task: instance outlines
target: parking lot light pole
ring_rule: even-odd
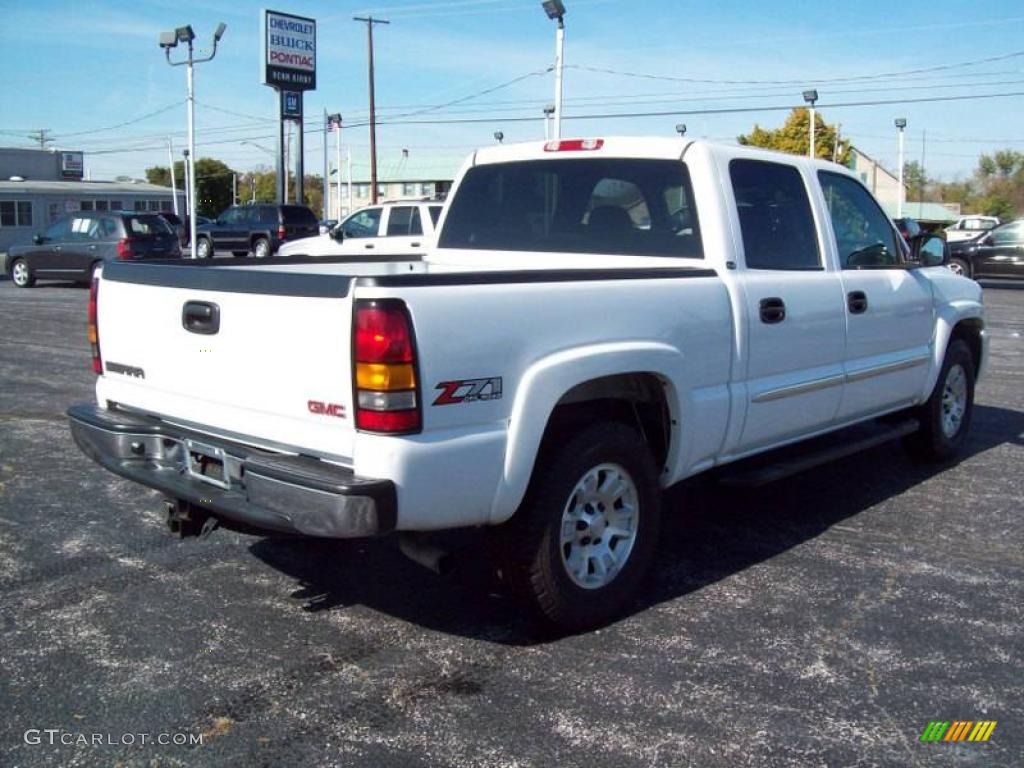
[[[904,131],[907,124],[906,118],[896,118],[894,122],[898,132],[898,185],[897,218],[902,218],[905,193],[904,182]]]
[[[195,34],[190,25],[163,32],[159,35],[159,44],[165,51],[167,61],[170,66],[187,66],[187,87],[189,162],[188,180],[186,193],[189,201],[190,223],[190,255],[193,259],[197,258],[196,247],[196,206],[194,120],[194,64],[209,61],[215,57],[218,43],[226,29],[225,23],[219,23],[214,33],[212,49],[209,56],[195,59],[193,45]],[[188,47],[187,59],[177,62],[171,61],[171,51],[179,42],[186,43]]]
[[[809,105],[809,156],[812,160],[815,156],[815,131],[816,114],[814,105],[818,98],[818,94],[816,90],[812,89],[803,92],[803,98]]]
[[[553,134],[550,138],[557,139],[561,137],[562,95],[563,90],[564,44],[565,33],[564,18],[566,11],[562,0],[543,0],[542,5],[549,19],[557,20],[556,42],[555,79],[555,94]]]
[[[545,140],[551,139],[551,117],[554,113],[555,109],[554,105],[550,104],[545,106],[543,110],[544,118],[544,130]]]
[[[177,195],[177,191],[174,168],[173,149],[173,144],[172,139],[168,136],[167,143],[170,177],[171,179],[173,212],[179,216],[179,205]]]

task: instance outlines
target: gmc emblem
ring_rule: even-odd
[[[321,401],[309,400],[307,406],[310,413],[317,415],[329,416],[339,418],[345,418],[345,409],[343,405],[334,403],[325,403]]]

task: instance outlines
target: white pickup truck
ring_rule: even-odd
[[[878,434],[831,444],[820,455],[833,456],[898,435],[928,457],[948,458],[963,444],[970,422],[975,381],[986,364],[987,348],[981,288],[941,266],[948,257],[940,236],[918,236],[909,253],[883,211],[857,179],[835,164],[757,150],[666,138],[606,138],[481,148],[465,163],[441,220],[438,245],[422,259],[346,263],[276,260],[246,265],[109,263],[92,286],[89,329],[97,378],[96,402],[69,409],[72,434],[83,451],[110,471],[160,490],[168,497],[169,523],[181,534],[210,530],[217,521],[323,537],[362,537],[398,532],[406,552],[423,562],[438,562],[426,532],[468,526],[490,526],[504,579],[540,617],[564,630],[577,630],[614,619],[637,588],[651,557],[659,529],[660,490],[695,474],[854,425],[878,424]]]

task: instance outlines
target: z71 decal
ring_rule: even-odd
[[[433,403],[434,406],[460,404],[481,401],[497,400],[502,398],[502,378],[498,377],[442,382],[434,387],[443,391]]]

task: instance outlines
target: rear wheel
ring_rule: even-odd
[[[971,277],[971,270],[968,262],[959,258],[951,258],[947,266],[949,270],[958,275],[966,277]]]
[[[656,470],[648,448],[634,430],[622,424],[609,422],[585,426],[566,442],[542,451],[526,498],[511,520],[496,530],[502,575],[516,594],[547,626],[563,631],[579,631],[606,623],[617,616],[636,592],[649,566],[659,527],[659,493]]]
[[[906,439],[909,450],[923,458],[939,461],[949,459],[961,448],[967,437],[973,409],[975,370],[973,358],[967,344],[959,339],[953,339],[947,348],[945,358],[935,387],[928,401],[913,412],[921,423],[920,430]]]
[[[252,246],[252,251],[255,258],[265,258],[271,255],[270,252],[270,246],[269,241],[265,238],[260,237],[254,240]]]
[[[27,263],[24,259],[18,258],[11,264],[11,277],[12,281],[16,287],[23,288],[32,287],[35,283],[35,278],[30,269]]]
[[[214,251],[212,243],[208,237],[201,237],[197,238],[196,247],[196,254],[197,258],[206,259],[211,257]]]

